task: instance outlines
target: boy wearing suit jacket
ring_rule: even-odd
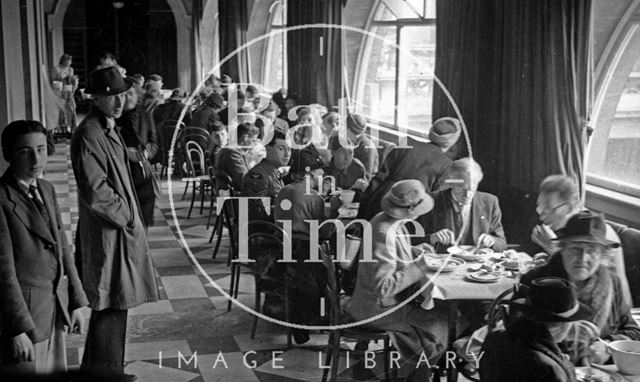
[[[85,322],[80,308],[88,304],[64,232],[54,188],[52,184],[40,178],[45,168],[47,160],[46,130],[39,122],[22,120],[10,123],[2,132],[2,152],[10,166],[0,179],[0,367],[3,372],[34,373],[47,373],[66,369],[65,325],[77,332],[85,332]]]

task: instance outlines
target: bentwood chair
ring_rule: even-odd
[[[248,234],[247,246],[248,252],[245,256],[250,261],[242,262],[237,247],[234,253],[235,257],[231,263],[231,277],[229,295],[237,299],[242,266],[249,269],[254,276],[255,292],[254,308],[257,313],[262,313],[262,293],[272,293],[262,290],[262,284],[267,283],[273,286],[280,286],[284,292],[284,313],[286,322],[290,322],[289,287],[285,277],[277,279],[271,276],[268,271],[270,266],[275,266],[275,262],[282,257],[284,246],[291,241],[286,232],[276,225],[265,221],[250,221],[246,227]],[[254,340],[257,329],[258,316],[254,315],[250,338]],[[289,326],[287,332],[287,345],[291,347],[292,332]],[[228,312],[231,308],[232,301],[228,301]]]
[[[232,248],[235,244],[235,238],[232,234],[237,212],[235,209],[235,203],[231,200],[226,200],[220,207],[221,213],[217,214],[213,229],[209,239],[210,244],[213,239],[213,237],[217,235],[217,239],[212,254],[212,259],[216,259],[222,239],[223,229],[226,227],[229,234],[230,242],[230,251],[227,263],[228,267],[232,258]],[[214,193],[219,197],[233,197],[237,194],[229,175],[222,171],[214,171],[215,175],[215,180],[212,185],[215,185]]]
[[[186,176],[181,179],[185,184],[182,200],[186,196],[190,183],[192,186],[192,196],[189,210],[187,218],[190,218],[196,195],[196,188],[200,193],[200,215],[203,211],[204,200],[206,192],[212,191],[209,175],[206,172],[208,168],[207,163],[207,148],[209,141],[209,133],[204,129],[197,127],[187,127],[180,135],[180,145],[184,158],[182,166]]]
[[[160,128],[161,148],[161,168],[160,177],[168,175],[169,159],[169,154],[171,147],[173,136],[176,129],[182,131],[185,127],[184,123],[178,124],[178,121],[173,119],[169,120],[166,120],[162,123]],[[174,158],[180,157],[180,148],[179,141],[175,141],[179,143],[176,146],[177,150],[174,150]],[[177,161],[178,163],[181,161]]]
[[[366,327],[358,326],[342,329],[332,329],[329,334],[329,338],[324,366],[322,381],[335,381],[337,377],[339,358],[339,354],[341,350],[341,338],[356,341],[355,351],[351,353],[361,358],[368,350],[369,343],[382,341],[384,345],[382,349],[384,356],[384,375],[385,381],[391,381],[392,377],[390,369],[390,353],[393,349],[390,343],[390,337],[387,331],[370,329],[369,331]],[[350,321],[343,316],[340,301],[341,290],[338,281],[339,279],[335,265],[329,241],[324,241],[320,246],[320,253],[328,275],[327,280],[326,293],[329,299],[330,325],[334,326],[347,323]],[[393,373],[393,378],[397,377],[395,369]]]

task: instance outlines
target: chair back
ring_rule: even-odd
[[[206,164],[206,159],[205,152],[202,146],[195,140],[185,139],[182,143],[184,153],[187,175],[193,177],[199,176],[205,174]]]
[[[217,187],[216,191],[219,192],[219,190],[229,190],[231,195],[229,196],[234,196],[240,190],[235,190],[233,184],[232,179],[229,174],[222,170],[214,170],[214,175],[216,179],[216,187]]]
[[[252,266],[254,275],[262,279],[268,279],[268,273],[272,266],[280,259],[282,259],[285,246],[290,246],[291,240],[285,231],[276,225],[266,221],[252,220],[247,224],[248,236],[248,257],[256,263]],[[284,279],[271,279],[269,280],[279,283],[285,283]]]
[[[333,260],[334,260],[331,249],[330,242],[327,240],[321,243],[319,250],[322,261],[327,270],[327,277],[326,294],[329,298],[330,310],[330,315],[329,317],[330,325],[339,325],[341,321],[340,289],[338,281],[338,271]]]
[[[505,326],[509,325],[511,321],[509,314],[509,307],[507,303],[509,299],[517,295],[515,287],[504,291],[493,300],[489,307],[488,314],[487,325],[490,331],[496,328],[497,324],[501,321],[503,322]]]

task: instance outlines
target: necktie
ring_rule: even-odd
[[[28,194],[43,218],[48,227],[51,232],[52,229],[51,220],[45,206],[39,200],[37,195],[37,191],[36,187],[32,185],[29,188]]]

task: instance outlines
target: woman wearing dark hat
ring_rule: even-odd
[[[511,314],[518,317],[511,321],[504,330],[498,330],[489,334],[481,348],[484,353],[480,359],[480,372],[481,380],[495,382],[567,382],[576,380],[574,369],[567,355],[563,354],[557,344],[567,336],[572,322],[589,318],[594,313],[589,307],[578,301],[568,280],[552,277],[533,279],[529,285],[521,288],[518,295],[524,297],[511,302]]]
[[[390,332],[395,346],[402,356],[400,376],[408,377],[412,381],[427,381],[430,374],[429,365],[435,365],[438,359],[444,352],[447,339],[447,329],[446,310],[441,306],[437,305],[429,311],[405,302],[403,295],[415,285],[422,287],[427,280],[427,266],[421,254],[424,247],[412,247],[406,224],[433,209],[433,200],[425,191],[424,187],[420,181],[412,179],[396,182],[381,201],[383,212],[378,213],[370,222],[372,238],[372,262],[359,262],[356,285],[349,310],[352,316],[358,320],[378,318],[365,326]],[[396,306],[405,303],[400,309]]]
[[[640,329],[631,315],[629,307],[624,298],[620,279],[603,264],[608,249],[619,245],[606,239],[606,225],[603,217],[586,210],[570,217],[564,228],[558,231],[558,236],[555,240],[559,243],[560,251],[552,256],[545,265],[535,268],[523,276],[521,280],[522,284],[531,284],[532,280],[545,276],[551,276],[569,279],[574,284],[577,298],[592,309],[593,313],[587,320],[597,327],[592,330],[579,330],[564,344],[569,350],[574,363],[582,363],[584,358],[589,357],[593,362],[600,363],[606,362],[610,357],[602,341],[591,342],[598,336],[606,341],[621,340],[640,340]]]
[[[309,259],[310,237],[310,220],[320,223],[325,220],[325,209],[324,200],[318,191],[319,177],[323,176],[322,163],[318,156],[307,150],[302,150],[293,155],[290,163],[291,167],[290,172],[293,183],[286,186],[278,193],[275,204],[275,221],[292,221],[292,254],[297,263],[279,264],[275,266],[280,269],[281,274],[280,279],[287,277],[290,287],[290,293],[291,319],[293,323],[308,325],[315,324],[314,320],[320,317],[320,299],[324,294],[324,288],[326,284],[326,270],[321,263],[304,263]],[[296,343],[301,344],[309,340],[308,330],[293,329],[293,335]],[[327,225],[320,230],[320,241],[330,238],[332,225]]]

